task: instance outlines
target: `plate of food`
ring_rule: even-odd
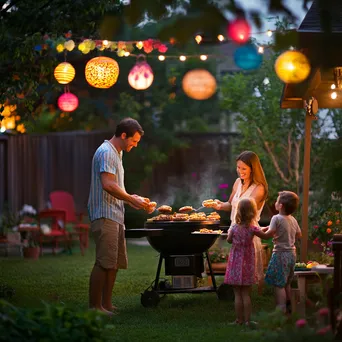
[[[295,271],[310,271],[309,267],[308,269],[306,263],[304,263],[298,262],[300,263],[296,263],[295,266]]]

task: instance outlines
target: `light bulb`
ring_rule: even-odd
[[[103,40],[103,45],[106,46],[108,45],[108,40]]]
[[[206,55],[202,55],[201,54],[200,59],[203,61],[207,60],[208,57]]]
[[[335,83],[334,85],[333,83],[331,86],[331,89],[335,89],[336,87]]]
[[[268,37],[271,37],[273,33],[271,32],[273,31],[269,30],[267,32]]]
[[[160,61],[164,61],[165,60],[165,56],[163,55],[159,55],[158,58]]]
[[[128,52],[127,50],[124,54],[125,57],[128,57],[130,54],[129,50]]]
[[[263,54],[264,52],[264,47],[260,46],[258,48],[258,53]]]
[[[334,99],[338,98],[337,97],[337,93],[336,92],[332,92],[331,94],[331,98]]]
[[[185,61],[186,60],[186,56],[183,55],[178,58],[182,61]]]
[[[224,36],[220,34],[220,35],[217,36],[217,37],[219,41],[223,41],[224,40]]]
[[[200,44],[201,40],[202,42],[202,37],[200,35],[196,35],[195,39],[198,44]]]

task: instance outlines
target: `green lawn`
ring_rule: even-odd
[[[124,271],[120,271],[114,291],[114,303],[120,308],[120,313],[111,319],[114,327],[109,333],[111,341],[149,341],[153,339],[157,341],[222,341],[226,339],[233,341],[247,341],[249,336],[240,330],[241,328],[228,326],[227,323],[235,320],[233,302],[219,301],[214,293],[190,294],[170,294],[162,299],[158,307],[146,309],[140,303],[140,295],[151,283],[155,276],[158,259],[158,253],[148,246],[139,246],[128,243],[129,269]],[[11,302],[17,306],[34,308],[42,305],[42,301],[53,303],[64,303],[82,309],[87,309],[88,292],[88,279],[94,260],[94,247],[92,244],[83,258],[77,250],[71,255],[46,255],[35,261],[23,259],[0,259],[0,283],[14,287],[16,292]],[[271,289],[266,288],[263,296],[258,295],[254,288],[252,298],[254,312],[263,311],[271,311],[274,307]],[[217,278],[219,284],[223,278]]]

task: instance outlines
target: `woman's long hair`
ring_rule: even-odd
[[[257,185],[261,184],[263,185],[265,190],[265,194],[263,200],[267,200],[266,199],[268,195],[268,185],[263,169],[261,165],[260,160],[256,153],[255,153],[251,151],[244,151],[236,158],[236,162],[240,160],[250,167],[252,172],[251,175],[252,179],[252,183],[254,183]]]
[[[235,220],[236,223],[241,225],[250,226],[252,222],[255,218],[257,214],[257,208],[255,200],[252,198],[242,198],[238,203],[237,211],[236,215]]]

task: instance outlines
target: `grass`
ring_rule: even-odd
[[[149,246],[139,246],[128,243],[129,269],[119,272],[114,291],[113,302],[120,308],[120,313],[111,319],[112,326],[108,332],[109,341],[149,341],[153,340],[174,341],[222,341],[228,337],[230,341],[248,341],[248,334],[241,332],[241,328],[227,325],[227,323],[235,319],[233,302],[219,301],[214,293],[191,294],[168,294],[159,304],[156,308],[144,308],[140,302],[140,294],[149,287],[155,276],[159,254]],[[16,292],[11,301],[15,306],[35,308],[41,306],[43,301],[51,303],[62,303],[82,309],[87,309],[89,275],[94,262],[94,248],[92,244],[83,257],[77,251],[72,255],[46,255],[35,261],[24,259],[0,259],[0,284],[5,284],[14,288]],[[257,295],[255,288],[252,294],[253,312],[270,311],[274,308],[272,292],[267,287],[263,296]],[[222,278],[217,277],[218,283],[222,282]]]

